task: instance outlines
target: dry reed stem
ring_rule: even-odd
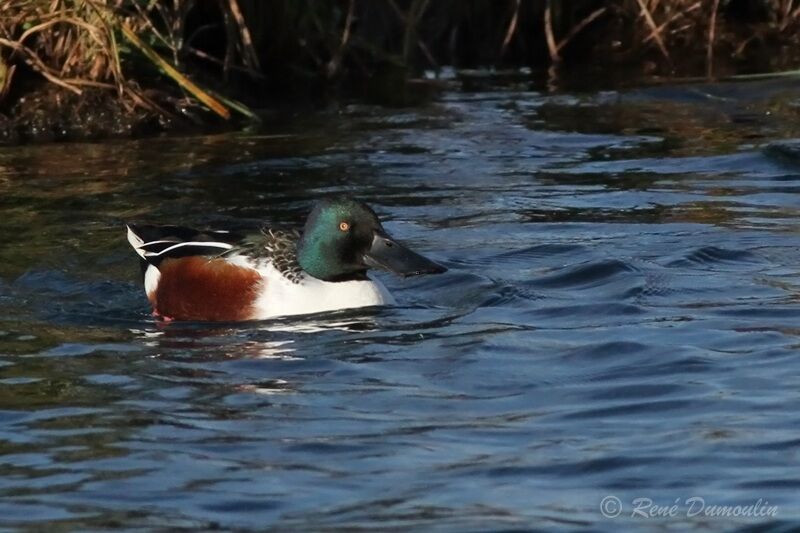
[[[785,0],[782,2],[781,17],[781,21],[779,27],[779,31],[784,31],[790,22],[791,18],[791,14],[793,6],[793,0]]]
[[[548,0],[544,13],[545,33],[548,49],[552,64],[557,64],[561,61],[560,53],[563,48],[579,33],[595,20],[607,11],[606,7],[599,8],[592,12],[571,28],[567,34],[557,42],[552,28],[552,17],[550,9],[550,1]]]
[[[31,2],[8,4],[2,9],[7,10],[17,9],[0,25],[5,36],[0,44],[13,50],[35,71],[51,82],[78,95],[82,94],[80,87],[92,87],[106,89],[117,89],[121,96],[123,80],[112,31],[106,24],[100,26],[90,23],[85,9],[63,7],[63,0],[54,0],[49,4],[50,12],[44,12]],[[14,30],[23,28],[31,18],[38,22],[23,31],[17,38],[13,38]],[[95,11],[100,19],[104,21],[92,0],[86,0],[81,4]],[[32,46],[27,43],[35,36],[36,42]],[[112,79],[115,83],[106,83],[106,79]]]
[[[516,32],[518,21],[521,4],[521,0],[515,0],[515,5],[513,14],[508,26],[504,39],[502,43],[500,55],[504,55],[507,48]]]
[[[419,40],[417,29],[418,24],[429,4],[429,0],[412,0],[412,4],[409,8],[406,18],[405,32],[403,44],[403,62],[408,65],[412,44],[412,39],[417,43]]]
[[[226,40],[227,38],[223,63],[223,78],[226,83],[229,79],[229,73],[232,63],[233,65],[236,52],[236,46],[233,45],[237,31],[235,24],[229,11],[224,9],[224,0],[219,0],[219,4],[222,11],[223,21],[226,33]]]
[[[719,0],[714,0],[710,17],[706,59],[707,73],[706,71],[707,78],[711,79],[713,74],[713,49],[715,38],[716,22],[717,12],[719,4]]]
[[[109,48],[104,40],[99,28],[79,19],[72,17],[59,17],[32,27],[25,31],[16,41],[22,45],[30,36],[44,31],[57,24],[69,24],[84,29],[89,37],[94,40],[101,50],[108,50]],[[58,75],[65,78],[71,65],[69,61],[64,61]],[[90,71],[89,78],[99,78],[103,77],[100,72],[94,72]],[[111,73],[114,78],[118,78],[117,73],[112,71]]]
[[[81,89],[77,87],[72,83],[66,82],[57,75],[51,72],[51,70],[38,56],[34,51],[19,43],[5,38],[0,38],[0,45],[5,46],[19,52],[23,56],[23,60],[34,70],[38,72],[49,81],[78,95],[82,94]]]
[[[330,78],[334,77],[340,68],[345,49],[349,41],[351,33],[351,28],[354,18],[354,14],[355,0],[349,0],[347,13],[343,30],[339,45],[337,49],[329,61],[326,66],[326,75]]]
[[[156,38],[173,51],[173,55],[175,55],[174,46],[170,39],[167,39],[157,28],[150,19],[144,9],[140,6],[138,2],[134,2],[133,4],[143,24]],[[164,15],[160,12],[163,20]]]
[[[560,62],[560,56],[558,52],[558,48],[553,31],[552,24],[551,0],[547,0],[544,15],[544,26],[546,41],[551,61],[551,63],[556,64]]]
[[[439,65],[432,53],[428,47],[422,39],[418,37],[416,41],[418,47],[422,52],[429,64],[436,69],[438,69]]]
[[[7,95],[10,89],[14,74],[16,69],[16,65],[12,65],[8,66],[0,56],[0,102],[2,102]]]
[[[677,20],[698,9],[702,7],[702,1],[698,1],[693,4],[684,10],[679,11],[669,18],[664,22],[658,26],[659,33],[662,33],[666,28],[668,26]],[[646,43],[653,39],[655,34],[652,33],[643,40],[643,43]]]
[[[661,35],[661,33],[653,18],[651,13],[644,1],[645,0],[636,0],[640,8],[640,10],[645,19],[647,24],[651,30],[651,34],[656,41],[659,48],[663,56],[664,56],[668,63],[672,64],[671,59]]]
[[[257,54],[253,44],[253,40],[239,6],[237,0],[228,0],[228,7],[239,31],[239,40],[242,50],[242,59],[245,65],[252,70],[259,71],[260,67]]]
[[[430,64],[436,68],[438,64],[430,50],[422,39],[417,36],[416,43],[418,47],[423,53]],[[387,0],[388,5],[390,6],[395,14],[404,26],[408,26],[408,17],[399,7],[394,0]]]
[[[560,40],[557,46],[557,51],[560,51],[576,35],[595,20],[607,11],[607,7],[601,7],[591,13],[570,29],[566,36]]]
[[[130,29],[126,23],[122,23],[121,28],[123,35],[149,59],[155,64],[159,66],[164,72],[168,76],[193,95],[208,108],[226,120],[230,118],[230,112],[225,106],[178,71],[145,43]]]
[[[184,45],[183,50],[185,52],[193,55],[199,58],[215,64],[219,66],[223,66],[223,61],[201,50],[195,48],[189,45]],[[255,79],[263,79],[265,74],[255,71],[243,66],[235,65],[231,65],[230,68],[244,73]]]

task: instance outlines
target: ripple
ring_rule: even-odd
[[[601,418],[606,419],[616,417],[637,417],[643,413],[648,413],[653,414],[672,411],[685,411],[695,404],[692,400],[660,400],[658,401],[636,402],[629,402],[619,405],[610,407],[582,410],[578,412],[561,415],[566,419],[592,419]]]
[[[710,269],[717,269],[725,267],[730,267],[753,268],[753,266],[763,264],[763,260],[753,253],[746,250],[734,250],[721,248],[713,246],[706,246],[692,251],[681,259],[670,262],[667,266],[673,267],[678,266],[704,266]]]
[[[794,508],[800,469],[789,459],[798,443],[796,398],[800,382],[800,278],[796,191],[796,123],[787,104],[782,115],[767,114],[791,87],[783,81],[780,91],[753,97],[764,84],[722,84],[574,94],[530,91],[452,92],[422,108],[394,109],[367,106],[299,113],[263,131],[0,150],[0,214],[0,384],[0,527],[25,529],[424,530],[636,529],[644,522],[621,517],[612,523],[597,512],[601,498],[612,493],[627,505],[639,496],[666,504],[696,495],[721,505],[764,498],[780,506],[780,522],[763,523],[791,530],[800,523]],[[344,193],[366,198],[382,214],[390,231],[449,266],[447,274],[404,279],[377,272],[400,305],[240,324],[163,324],[152,319],[140,283],[137,261],[119,230],[126,219],[241,228],[261,224],[300,224],[313,199]],[[663,529],[737,529],[745,522],[719,517],[652,521]]]
[[[800,165],[800,140],[795,139],[780,141],[774,141],[769,143],[762,148],[765,155],[787,165],[795,166]]]
[[[533,285],[548,288],[588,288],[600,286],[621,275],[637,272],[636,268],[622,260],[611,259],[607,260],[593,261],[587,264],[572,266],[552,275],[541,277],[530,283]]]
[[[584,250],[583,246],[564,244],[543,244],[497,254],[486,259],[487,264],[495,265],[498,263],[507,263],[524,265],[529,264],[532,259],[549,259],[564,254],[573,254]]]

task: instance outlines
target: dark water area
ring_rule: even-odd
[[[261,131],[87,144],[54,144],[0,149],[0,527],[36,530],[172,529],[431,529],[443,531],[549,529],[738,529],[800,525],[800,408],[800,147],[800,89],[784,81],[548,95],[524,90],[453,91],[424,106],[395,109],[356,104],[280,120]],[[399,306],[247,324],[162,324],[151,318],[122,224],[131,220],[230,228],[301,223],[312,200],[338,193],[353,194],[373,204],[391,232],[450,269],[447,274],[403,280],[380,274]],[[649,512],[676,505],[674,515],[645,518],[635,511]]]

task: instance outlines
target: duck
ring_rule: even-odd
[[[370,275],[370,270],[381,269],[404,277],[445,272],[445,267],[415,252],[390,236],[373,210],[363,202],[343,197],[322,200],[316,203],[308,216],[302,231],[264,228],[252,235],[220,230],[202,230],[172,225],[127,224],[127,240],[139,257],[143,274],[145,294],[152,307],[154,316],[165,321],[187,321],[232,322],[270,319],[284,316],[313,314],[352,308],[394,305],[396,301],[382,283]]]

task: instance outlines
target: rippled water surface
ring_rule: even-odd
[[[552,95],[521,90],[450,91],[425,106],[397,109],[357,105],[284,117],[255,132],[196,137],[0,148],[0,526],[41,529],[178,528],[408,529],[472,530],[705,526],[711,529],[800,524],[800,351],[800,141],[800,90],[771,82]],[[372,203],[392,233],[450,268],[447,274],[403,280],[379,274],[401,305],[260,324],[160,324],[150,316],[122,223],[131,220],[230,228],[301,224],[311,200],[336,193],[353,194]],[[684,501],[695,496],[716,507],[768,503],[759,516],[693,516]],[[678,508],[675,516],[644,518],[634,513],[636,497]],[[620,499],[621,516],[615,515],[610,495]]]

